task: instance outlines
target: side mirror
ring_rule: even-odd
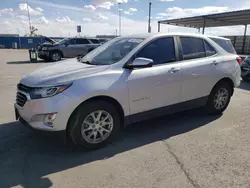
[[[152,59],[144,58],[136,58],[132,63],[125,65],[125,68],[130,69],[143,68],[152,67],[153,65],[153,61]]]
[[[65,45],[66,48],[69,44],[70,43],[68,43],[63,44]]]

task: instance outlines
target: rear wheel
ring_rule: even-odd
[[[70,136],[75,144],[83,147],[89,149],[96,149],[102,147],[113,140],[117,136],[120,131],[120,126],[121,126],[119,114],[114,106],[104,101],[96,101],[94,102],[88,102],[82,105],[77,109],[70,122],[69,127],[69,132]]]
[[[219,82],[214,88],[210,94],[206,105],[205,107],[207,112],[210,114],[212,114],[217,115],[222,113],[226,109],[229,104],[231,97],[233,89],[227,82]]]

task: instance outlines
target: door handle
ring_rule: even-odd
[[[213,61],[212,65],[215,66],[219,64],[219,62],[215,61]]]
[[[181,70],[179,69],[181,68],[172,68],[167,72],[171,73],[175,73]]]

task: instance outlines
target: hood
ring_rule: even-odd
[[[85,77],[89,75],[103,71],[105,71],[109,66],[110,65],[105,65],[101,66],[85,64],[80,62],[79,63],[75,57],[74,59],[66,60],[50,65],[37,69],[29,74],[25,75],[21,80],[20,83],[21,83],[27,86],[34,87],[53,86],[62,84],[73,81],[79,78]]]
[[[56,43],[56,41],[50,38],[43,36],[45,37],[43,37],[45,41],[48,41],[46,42],[52,44]]]

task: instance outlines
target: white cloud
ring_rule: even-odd
[[[82,19],[84,23],[89,22],[93,21],[92,20],[91,18],[84,18]]]
[[[98,5],[97,7],[103,8],[106,9],[110,9],[113,5],[114,7],[114,3],[113,3],[109,1],[105,2],[104,2]]]
[[[85,5],[84,8],[91,10],[96,10],[96,7],[92,5]]]
[[[36,10],[40,12],[43,12],[44,10],[42,8],[38,7],[36,7]]]
[[[75,23],[71,20],[72,19],[67,16],[64,17],[58,17],[56,20],[56,22],[64,24],[70,24]]]
[[[43,16],[41,17],[40,17],[34,21],[32,21],[32,24],[47,25],[50,23],[47,19],[47,18]]]
[[[27,14],[28,9],[31,16],[32,15],[42,15],[43,13],[42,12],[43,10],[42,9],[38,7],[38,9],[34,9],[27,5],[29,4],[25,3],[20,3],[19,5],[19,9],[21,13],[23,13]]]
[[[135,8],[130,8],[126,11],[123,12],[128,15],[133,15],[136,11],[137,13],[137,9]]]
[[[157,14],[160,16],[164,16],[170,18],[174,18],[187,17],[201,15],[216,13],[225,12],[230,10],[229,7],[225,6],[225,7],[207,6],[199,8],[186,8],[188,9],[177,7],[168,8],[165,12]]]
[[[99,12],[96,16],[97,19],[100,20],[108,20],[108,17],[105,16],[100,13]]]
[[[104,2],[109,2],[114,4],[121,3],[126,3],[129,1],[127,0],[93,0],[94,3],[98,5],[99,4],[106,3]]]
[[[13,15],[14,14],[14,10],[11,8],[5,8],[0,10],[0,14],[2,14],[5,15],[3,14],[8,15]]]
[[[173,2],[175,0],[158,0],[161,2]]]
[[[27,20],[29,18],[26,16],[22,15],[18,15],[15,17],[22,19],[23,20]]]

